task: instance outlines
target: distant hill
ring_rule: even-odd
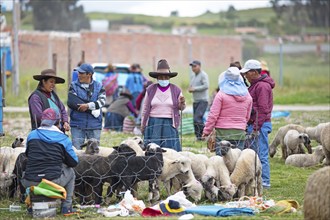
[[[87,13],[87,17],[90,19],[104,19],[109,21],[111,29],[117,29],[121,25],[125,24],[130,25],[147,25],[153,28],[154,32],[166,33],[170,33],[173,26],[197,26],[199,34],[210,35],[231,35],[235,34],[235,27],[246,27],[267,28],[270,35],[278,35],[278,30],[276,16],[272,8],[268,7],[269,8],[259,8],[243,10],[234,10],[230,15],[228,12],[224,11],[217,13],[213,13],[208,11],[201,15],[194,17],[187,17],[171,16],[167,17],[157,16],[153,16],[138,14],[125,14],[113,13],[95,12]],[[21,29],[28,30],[33,30],[32,20],[32,16],[31,12],[25,12],[25,16],[21,21]],[[329,30],[324,28],[306,28],[305,33],[320,33],[325,34],[329,33]],[[297,27],[292,27],[292,29],[281,30],[281,34],[299,34]],[[6,12],[7,22],[10,26],[12,19],[11,12]]]

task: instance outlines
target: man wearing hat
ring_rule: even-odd
[[[185,101],[180,88],[170,82],[170,78],[177,76],[178,72],[171,72],[168,62],[164,58],[158,62],[157,71],[148,73],[150,76],[157,79],[157,83],[151,84],[147,89],[143,106],[142,115],[141,131],[144,133],[144,144],[155,143],[162,147],[165,147],[173,149],[177,151],[181,151],[181,146],[179,138],[178,129],[180,122],[180,110],[185,109]]]
[[[59,129],[60,115],[57,111],[52,108],[47,108],[42,112],[41,121],[41,126],[30,133],[27,138],[26,155],[28,159],[27,161],[26,168],[21,181],[24,187],[36,186],[40,183],[42,179],[46,179],[64,187],[67,193],[66,199],[62,200],[61,211],[64,214],[68,214],[73,212],[72,207],[72,198],[74,190],[75,174],[73,169],[78,163],[78,158],[73,149],[70,139]]]
[[[259,133],[258,140],[258,145],[254,142],[252,148],[257,152],[261,162],[262,166],[262,183],[264,188],[270,188],[270,168],[268,158],[269,146],[268,135],[272,130],[271,118],[271,114],[273,107],[273,95],[272,90],[275,86],[273,79],[266,74],[261,75],[262,66],[260,62],[252,59],[245,62],[244,68],[240,71],[249,82],[250,86],[248,90],[253,100],[253,108],[250,119],[248,123],[248,133],[252,133],[256,135]]]
[[[201,68],[201,62],[197,60],[194,60],[193,62],[189,64],[191,67],[194,74],[191,76],[190,85],[188,91],[193,94],[193,116],[195,135],[197,139],[198,140],[202,140],[202,135],[204,127],[203,117],[207,108],[208,104],[208,100],[209,96],[208,92],[209,86],[209,81],[208,76]]]
[[[101,131],[102,127],[102,113],[101,109],[104,105],[106,100],[106,95],[103,86],[92,78],[94,71],[93,67],[87,63],[83,63],[78,67],[74,69],[78,72],[78,80],[72,82],[69,89],[68,101],[68,105],[71,109],[70,116],[70,121],[72,140],[73,146],[80,150],[80,146],[84,143],[86,138],[88,139],[93,138],[100,140]],[[75,103],[75,97],[77,97],[84,102],[82,103]]]
[[[41,117],[43,110],[48,108],[52,108],[60,113],[60,117],[61,121],[60,123],[62,131],[69,131],[70,127],[68,121],[68,115],[64,106],[57,95],[54,90],[55,88],[55,84],[62,84],[66,81],[63,78],[56,76],[56,72],[52,69],[44,69],[40,75],[34,75],[33,78],[39,82],[36,90],[29,96],[28,100],[30,117],[31,121],[31,126],[32,130],[33,130],[39,127],[41,122]]]

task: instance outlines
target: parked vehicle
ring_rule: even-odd
[[[112,65],[117,68],[115,70],[115,71],[113,72],[118,73],[117,82],[118,80],[118,86],[123,87],[125,86],[128,75],[130,71],[130,65],[128,64],[117,63]],[[105,77],[107,73],[106,71],[105,71],[108,65],[107,63],[93,63],[92,65],[94,69],[93,79],[101,83],[102,83],[102,81]]]

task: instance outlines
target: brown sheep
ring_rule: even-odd
[[[330,167],[328,166],[320,169],[313,173],[308,179],[304,194],[304,220],[330,220]]]

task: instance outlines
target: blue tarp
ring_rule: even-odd
[[[255,214],[252,208],[227,208],[220,206],[211,205],[207,205],[205,206],[199,206],[188,208],[184,211],[187,213],[196,214],[207,216],[225,217],[230,216],[238,216],[245,215],[250,216]]]
[[[7,74],[7,75],[11,73],[12,71],[12,64],[11,51],[10,47],[0,47],[0,62],[2,62],[3,53],[5,53],[5,68],[6,66],[5,70]]]

